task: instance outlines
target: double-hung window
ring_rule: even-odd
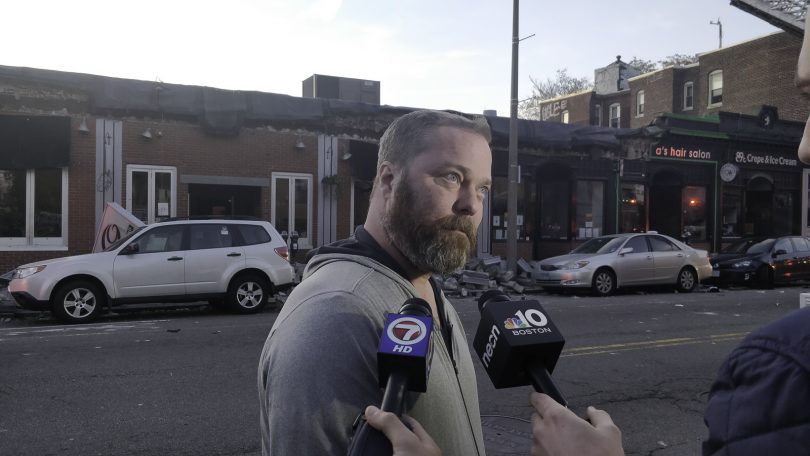
[[[609,106],[609,127],[614,128],[620,128],[621,112],[621,107],[619,103],[614,103]]]
[[[685,83],[683,87],[683,110],[692,110],[694,105],[694,85],[691,81]]]
[[[723,74],[722,70],[715,70],[709,74],[708,78],[709,92],[709,96],[708,103],[709,107],[721,106],[723,101]]]
[[[645,92],[642,90],[637,92],[636,99],[636,117],[643,117],[645,110]]]

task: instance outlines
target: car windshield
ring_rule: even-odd
[[[107,247],[104,251],[109,251],[114,250],[144,228],[146,226],[140,226],[131,231]]]
[[[721,251],[722,253],[743,254],[753,254],[769,252],[776,241],[776,239],[771,238],[767,239],[744,239],[731,244]]]
[[[624,242],[626,238],[624,237],[602,237],[598,238],[594,238],[586,242],[575,249],[570,253],[575,254],[598,254],[611,253],[617,251]]]

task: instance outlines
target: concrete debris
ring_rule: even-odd
[[[523,259],[519,259],[517,263],[518,271],[507,270],[506,261],[499,256],[486,255],[468,260],[463,269],[444,276],[433,276],[437,283],[447,295],[454,295],[464,297],[476,297],[488,290],[498,289],[508,293],[521,294],[541,291],[533,277],[534,265]]]

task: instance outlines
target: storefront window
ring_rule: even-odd
[[[683,227],[684,233],[688,233],[689,239],[693,241],[706,241],[706,210],[706,189],[702,186],[688,186],[683,188],[682,195]]]
[[[742,211],[742,199],[739,191],[733,190],[723,192],[723,199],[721,237],[735,237],[741,235],[740,223]]]
[[[65,242],[63,238],[67,208],[67,169],[30,169],[28,170],[0,170],[0,247],[51,246],[64,246]]]
[[[646,232],[646,210],[645,187],[643,184],[622,184],[621,189],[621,212],[620,233],[639,232]]]
[[[491,197],[492,210],[491,231],[494,240],[507,240],[508,200],[508,178],[504,176],[494,176]],[[517,183],[517,212],[516,216],[517,228],[517,239],[523,241],[530,241],[534,233],[532,223],[534,219],[534,212],[531,208],[527,208],[526,201],[535,201],[533,190],[535,186],[533,180],[523,176],[521,182]]]
[[[576,223],[577,227],[576,236],[577,239],[585,239],[599,236],[604,234],[603,228],[604,222],[604,182],[598,181],[578,181],[576,184],[575,202],[576,206]]]
[[[567,181],[549,181],[542,184],[540,200],[540,237],[544,239],[568,239],[568,220],[569,190]]]

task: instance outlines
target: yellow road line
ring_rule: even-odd
[[[739,340],[748,335],[750,333],[745,332],[741,333],[733,333],[690,338],[680,338],[612,344],[598,346],[576,347],[564,350],[562,357],[567,357],[589,355],[611,353],[623,351],[668,347],[704,343],[709,343],[733,341]]]

